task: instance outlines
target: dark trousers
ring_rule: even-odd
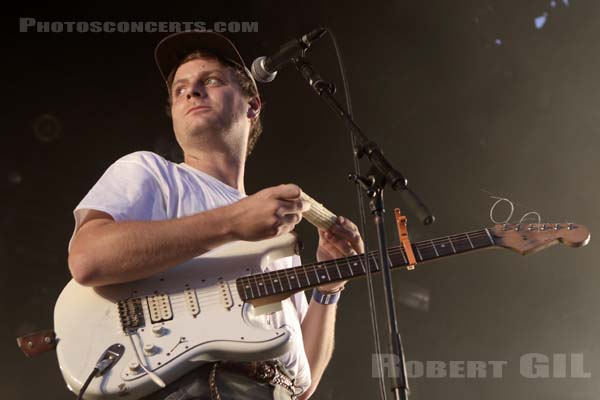
[[[290,392],[281,386],[273,386],[267,383],[259,382],[246,376],[233,371],[217,369],[214,373],[214,381],[219,397],[211,396],[210,382],[214,364],[209,363],[195,369],[185,375],[169,385],[165,388],[145,398],[144,400],[219,400],[239,400],[243,399],[262,400],[291,400],[292,396]]]

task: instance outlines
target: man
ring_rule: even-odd
[[[155,51],[156,61],[169,91],[169,108],[176,138],[184,153],[184,163],[175,164],[149,152],[136,152],[123,157],[111,166],[75,210],[76,228],[70,245],[69,266],[74,279],[82,285],[99,286],[142,279],[167,270],[185,261],[233,240],[257,241],[274,237],[291,231],[310,206],[300,199],[301,189],[295,185],[289,184],[268,188],[246,197],[244,186],[245,161],[260,131],[261,102],[255,82],[234,45],[222,35],[205,32],[184,32],[168,36],[159,43]],[[212,364],[193,371],[154,395],[152,399],[176,399],[293,398],[308,399],[316,389],[332,353],[337,299],[344,282],[321,286],[315,290],[309,306],[302,292],[287,300],[290,306],[272,316],[276,325],[290,327],[293,337],[291,350],[274,362],[280,374],[290,378],[294,384],[277,381],[266,384],[244,368],[228,367],[235,363]],[[341,217],[328,232],[319,231],[318,260],[326,260],[363,252],[363,243],[355,224]],[[280,260],[277,268],[288,268],[299,261],[289,258]]]

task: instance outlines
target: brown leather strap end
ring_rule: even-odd
[[[35,332],[17,338],[17,344],[27,357],[35,356],[55,349],[57,344],[56,335],[53,329],[51,329]]]

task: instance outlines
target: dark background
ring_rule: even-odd
[[[153,47],[166,33],[18,33],[18,16],[48,21],[259,21],[259,32],[230,34],[249,64],[256,57],[273,52],[279,45],[320,25],[331,27],[337,35],[345,60],[357,122],[381,147],[434,212],[438,222],[425,228],[407,211],[413,241],[489,226],[490,194],[510,198],[517,204],[513,220],[534,209],[548,222],[576,221],[596,233],[600,227],[598,216],[600,165],[599,149],[600,59],[600,3],[592,0],[551,1],[428,1],[362,2],[243,4],[235,2],[159,4],[87,4],[78,8],[25,8],[4,20],[4,133],[1,137],[0,179],[2,286],[2,361],[0,369],[2,399],[74,399],[65,387],[53,353],[27,360],[16,346],[14,337],[53,325],[53,303],[70,277],[66,262],[68,241],[73,229],[72,210],[109,165],[122,155],[141,149],[172,154],[171,125],[163,110],[166,93],[153,60]],[[600,273],[596,270],[598,252],[595,241],[580,250],[558,246],[525,258],[508,251],[488,251],[443,260],[394,275],[399,322],[408,360],[506,360],[502,378],[411,378],[414,399],[598,399],[600,395],[600,323]],[[290,68],[269,85],[261,85],[265,131],[247,165],[247,193],[278,183],[294,182],[337,213],[359,220],[354,187],[344,179],[353,168],[347,131]],[[373,342],[365,281],[350,283],[340,303],[335,354],[314,399],[369,399],[378,397],[378,381],[371,376]],[[588,378],[527,379],[519,374],[519,358],[526,353],[582,353]],[[341,85],[331,42],[325,39],[309,55],[324,76]],[[317,238],[313,228],[304,222],[297,228],[305,243],[304,261],[313,261]],[[397,193],[387,192],[389,242],[398,243],[391,211],[402,204]],[[380,330],[385,331],[384,307],[379,307]],[[546,14],[546,24],[536,28],[535,18]],[[376,244],[371,229],[368,243]],[[502,205],[497,218],[508,209]]]

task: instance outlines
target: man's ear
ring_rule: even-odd
[[[259,97],[255,96],[250,99],[248,103],[249,107],[247,113],[247,117],[252,119],[258,117],[259,114],[261,109],[261,101]]]

